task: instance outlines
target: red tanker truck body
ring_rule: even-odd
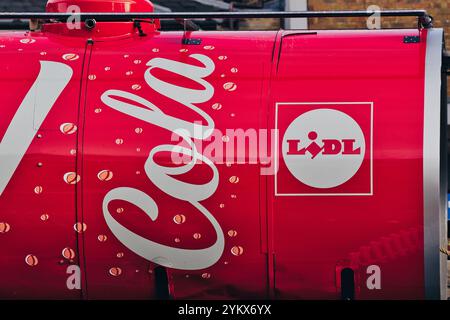
[[[0,120],[0,297],[7,299],[156,299],[162,283],[174,299],[232,299],[257,298],[306,299],[338,299],[344,296],[359,299],[417,299],[445,297],[445,255],[438,250],[446,245],[443,169],[442,127],[446,117],[441,104],[441,77],[443,37],[442,29],[245,32],[159,32],[157,23],[142,23],[142,37],[132,22],[98,22],[93,29],[69,30],[65,23],[45,23],[40,31],[1,31],[0,36],[2,116]],[[103,2],[53,1],[48,4],[49,12],[65,12],[70,4],[78,4],[85,12],[108,11]],[[136,1],[136,8],[115,7],[115,11],[151,12],[152,6],[146,1]]]

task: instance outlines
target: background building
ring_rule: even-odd
[[[175,12],[180,11],[229,11],[250,10],[269,11],[292,10],[365,10],[371,5],[375,5],[383,9],[427,9],[435,20],[435,25],[446,29],[447,40],[450,44],[450,2],[446,0],[431,0],[427,1],[417,0],[295,0],[153,0],[157,11],[164,12],[171,11]],[[293,21],[283,21],[266,19],[257,23],[247,22],[238,25],[239,29],[257,26],[260,29],[271,29],[283,27],[317,29],[340,28],[366,28],[365,19],[357,18],[326,19],[322,18],[313,18],[309,19],[293,19]],[[47,0],[22,0],[16,1],[0,0],[0,11],[44,11]],[[416,22],[412,18],[382,18],[382,27],[409,27]],[[228,27],[224,23],[223,28]]]

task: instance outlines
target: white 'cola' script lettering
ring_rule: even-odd
[[[147,239],[131,231],[115,220],[109,211],[108,206],[111,201],[118,200],[123,200],[135,205],[146,213],[153,222],[158,218],[158,207],[155,201],[147,194],[134,188],[124,187],[113,189],[105,197],[103,203],[103,214],[108,226],[119,241],[132,251],[145,259],[166,267],[185,270],[196,270],[206,268],[216,263],[220,258],[224,249],[224,234],[217,220],[200,202],[212,196],[217,189],[219,181],[219,175],[215,164],[196,149],[193,139],[205,140],[213,133],[214,121],[209,115],[195,105],[209,101],[214,96],[214,87],[204,79],[215,71],[214,62],[205,55],[194,54],[189,56],[199,61],[204,66],[198,66],[162,58],[151,59],[147,64],[148,68],[145,74],[146,83],[157,92],[189,108],[201,117],[206,125],[195,122],[191,122],[165,114],[162,110],[147,100],[137,95],[122,90],[108,90],[102,96],[102,102],[115,110],[175,133],[179,135],[191,148],[187,148],[179,145],[163,144],[152,149],[144,166],[148,178],[161,190],[172,197],[189,203],[205,216],[214,228],[217,238],[215,243],[208,248],[195,250],[170,247]],[[184,182],[175,178],[192,170],[199,160],[210,167],[213,173],[213,177],[208,183],[201,185]],[[156,68],[174,73],[194,81],[201,85],[204,89],[190,89],[166,82],[156,77],[153,72]],[[184,164],[176,167],[166,167],[155,162],[155,155],[161,152],[176,152],[188,156],[191,160]]]
[[[0,157],[1,161],[0,176],[0,196],[2,195],[32,142],[37,132],[62,92],[66,87],[70,81],[73,75],[73,70],[68,66],[62,63],[47,61],[40,61],[40,71],[34,83],[20,105],[8,127],[0,144]]]

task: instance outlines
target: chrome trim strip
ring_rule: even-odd
[[[424,261],[425,299],[446,299],[446,294],[447,270],[443,255],[440,253],[439,249],[446,241],[446,235],[442,234],[442,224],[446,222],[446,209],[445,202],[442,201],[441,196],[443,186],[440,182],[440,168],[441,164],[440,147],[441,107],[441,77],[442,55],[443,33],[443,29],[429,29],[427,36],[427,42],[425,66],[424,132],[423,157],[423,181],[424,203]]]

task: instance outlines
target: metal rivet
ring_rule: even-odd
[[[43,163],[42,162],[38,162],[37,165],[38,167],[42,167],[43,165]]]
[[[38,134],[37,137],[38,139],[39,137],[39,139],[43,137],[42,134]]]

